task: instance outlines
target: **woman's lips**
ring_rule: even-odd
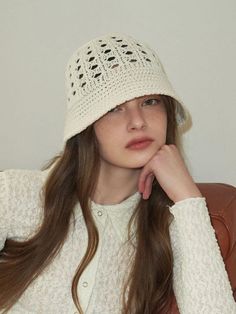
[[[129,149],[135,150],[138,149],[143,149],[149,146],[153,141],[154,140],[146,140],[142,141],[135,143],[132,144],[127,147]]]

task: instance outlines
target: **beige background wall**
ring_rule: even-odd
[[[173,85],[192,115],[192,127],[184,136],[184,146],[186,153],[186,161],[196,182],[223,182],[236,185],[236,122],[236,76],[236,4],[235,0],[205,0],[153,1],[121,0],[78,1],[66,0],[0,0],[0,88],[1,92],[0,119],[0,169],[22,168],[29,169],[39,169],[45,162],[62,149],[62,140],[66,98],[64,87],[64,70],[67,60],[75,49],[89,40],[111,31],[126,32],[150,44],[158,53]]]

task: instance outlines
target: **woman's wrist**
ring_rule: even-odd
[[[175,203],[181,201],[185,199],[199,197],[203,197],[203,196],[198,188],[196,186],[196,188],[190,191],[183,192],[177,196],[175,198],[174,196],[173,202]]]

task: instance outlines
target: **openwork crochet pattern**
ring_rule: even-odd
[[[67,110],[64,133],[64,143],[73,136],[79,133],[116,106],[134,98],[150,94],[161,94],[168,95],[175,99],[176,115],[178,125],[182,125],[185,121],[187,112],[181,100],[174,90],[168,78],[161,62],[155,51],[146,44],[139,41],[128,35],[117,33],[111,33],[94,39],[85,44],[74,52],[67,64],[66,69],[66,80]]]

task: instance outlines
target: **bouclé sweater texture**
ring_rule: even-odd
[[[174,269],[173,286],[180,314],[236,314],[236,306],[222,256],[216,238],[214,229],[211,224],[205,197],[195,197],[179,201],[169,208],[174,217],[170,225],[170,232],[171,242],[174,258]],[[127,225],[135,206],[142,195],[137,192],[118,204],[112,205],[102,205],[92,202],[92,213],[99,231],[99,245],[95,256],[80,278],[78,286],[78,293],[84,314],[121,314],[121,295],[123,284],[129,268],[132,254],[131,248],[124,244],[128,234]],[[78,202],[73,210],[75,214],[70,226],[68,237],[59,253],[53,261],[29,287],[8,313],[13,314],[71,314],[78,313],[71,296],[71,285],[73,277],[87,247],[87,230],[80,205]],[[23,241],[34,235],[42,220],[43,210],[39,195],[40,190],[50,172],[49,169],[43,171],[39,170],[8,169],[0,173],[0,251],[3,247],[7,238]]]

